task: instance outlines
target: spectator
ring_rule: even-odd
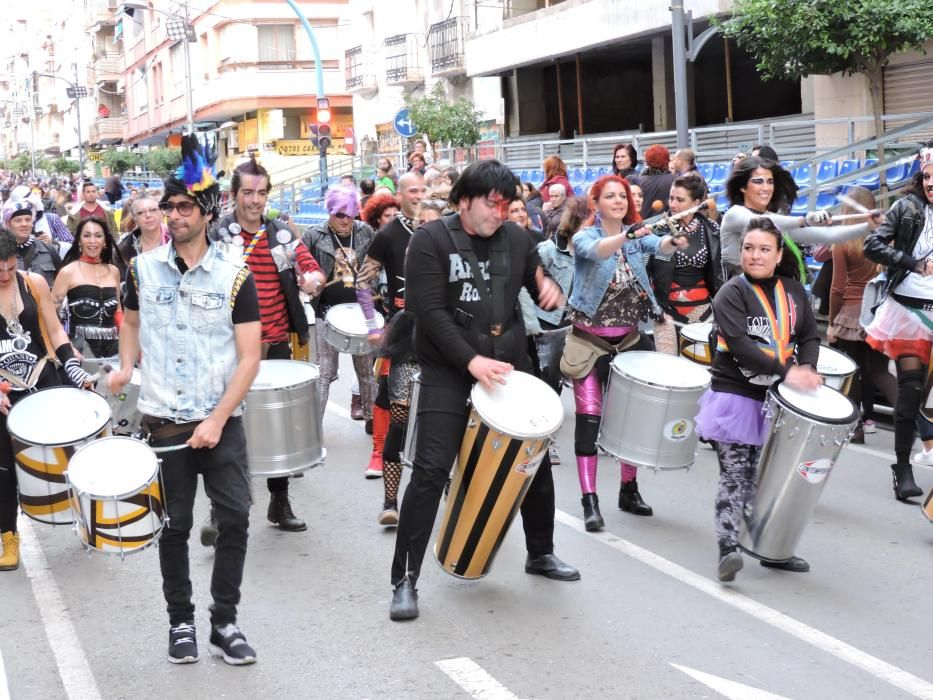
[[[117,173],[110,176],[105,182],[104,193],[111,207],[121,200],[125,189],[121,180],[121,176]]]
[[[391,195],[370,196],[361,213],[361,219],[370,226],[373,230],[378,232],[383,226],[392,221],[399,210],[398,202],[395,196]]]
[[[543,231],[546,238],[550,238],[556,234],[568,200],[567,192],[562,184],[556,183],[550,185],[548,189],[549,201],[545,208],[544,215],[545,224]]]
[[[422,152],[414,151],[408,154],[409,172],[414,171],[418,172],[424,176],[426,169],[426,163],[424,154]]]
[[[638,178],[643,195],[643,203],[640,211],[642,218],[647,218],[655,213],[653,206],[655,201],[663,202],[666,211],[671,188],[675,178],[670,172],[670,155],[667,148],[659,144],[653,144],[646,149],[644,153],[646,166]]]
[[[373,179],[365,178],[360,181],[359,187],[361,195],[361,207],[365,208],[366,204],[373,194],[374,194],[376,185]]]
[[[97,185],[90,181],[86,181],[81,184],[81,202],[75,206],[69,209],[66,224],[70,231],[74,233],[80,220],[92,217],[104,219],[108,225],[108,230],[117,231],[112,210],[99,201],[99,193]]]
[[[567,177],[567,169],[566,165],[557,155],[547,157],[543,162],[543,168],[545,175],[545,180],[540,189],[540,195],[543,203],[546,204],[549,200],[549,192],[548,188],[553,184],[559,184],[563,185],[565,189],[565,193],[573,193],[573,188]]]
[[[613,153],[612,173],[629,180],[630,184],[637,175],[636,167],[637,163],[637,152],[631,143],[615,145]]]
[[[385,158],[381,158],[378,164],[375,182],[376,187],[386,187],[393,195],[396,189],[397,177],[393,168],[392,160]]]

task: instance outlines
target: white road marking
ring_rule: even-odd
[[[858,452],[882,458],[889,464],[896,462],[896,455],[892,452],[888,452],[867,447],[860,445],[854,445],[850,444],[845,448]],[[913,466],[917,468],[931,470],[933,466],[914,463]]]
[[[587,533],[583,521],[560,510],[555,511],[555,520],[608,546],[717,600],[741,611],[798,639],[861,669],[874,676],[918,698],[933,700],[933,684],[871,655],[720,584],[697,574],[654,553],[606,531]]]
[[[71,700],[100,700],[101,696],[78,637],[70,619],[62,596],[51,572],[31,521],[26,517],[20,517],[20,522],[22,562],[32,587],[48,641],[57,665],[67,697]]]
[[[734,681],[729,680],[680,665],[672,663],[670,665],[731,700],[791,700],[785,696],[775,694]]]
[[[450,659],[438,661],[434,664],[439,668],[473,698],[477,700],[520,700],[517,696],[507,689],[471,659],[466,657]]]
[[[4,662],[3,660],[2,653],[0,653],[0,700],[10,700],[10,694],[8,689],[8,685]]]

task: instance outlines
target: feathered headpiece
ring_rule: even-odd
[[[220,188],[213,172],[215,154],[208,144],[203,146],[196,135],[183,135],[181,145],[182,161],[171,178],[166,179],[166,196],[170,190],[176,193],[182,186],[188,195],[194,198],[205,212],[215,212],[219,202]]]

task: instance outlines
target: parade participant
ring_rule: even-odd
[[[630,187],[630,191],[632,198],[633,206],[640,212],[644,202],[644,198],[641,186],[636,180],[632,181],[629,181]]]
[[[206,234],[209,223],[217,213],[219,189],[195,135],[182,137],[182,164],[174,176],[167,179],[159,209],[167,218],[173,242],[133,258],[126,283],[125,316],[120,339],[120,369],[107,375],[109,388],[115,395],[123,389],[142,355],[139,407],[151,443],[157,447],[188,445],[160,455],[166,509],[170,517],[163,527],[158,550],[170,624],[168,661],[179,664],[198,661],[188,549],[199,471],[217,516],[218,530],[211,586],[211,652],[233,665],[254,664],[257,655],[237,626],[237,612],[248,538],[250,494],[242,404],[258,371],[261,352],[261,321],[255,282],[245,263],[226,255]]]
[[[597,180],[590,193],[597,211],[571,240],[575,264],[574,284],[569,303],[572,328],[560,367],[573,381],[576,412],[575,449],[586,530],[595,531],[604,527],[596,491],[597,457],[596,443],[602,412],[603,393],[608,382],[611,360],[616,353],[631,349],[651,349],[637,331],[638,322],[661,314],[651,288],[644,263],[645,254],[670,254],[679,246],[687,246],[686,238],[659,237],[631,225],[641,222],[639,212],[632,206],[628,182],[610,174]],[[637,515],[650,516],[653,511],[643,500],[638,489],[636,467],[620,461],[621,477],[618,508]]]
[[[66,224],[70,231],[74,232],[81,219],[93,217],[104,219],[108,225],[108,230],[113,231],[118,230],[114,218],[113,210],[103,205],[99,200],[99,191],[97,185],[90,181],[84,181],[80,188],[81,202],[69,209]]]
[[[17,244],[17,262],[19,269],[35,273],[43,277],[49,287],[54,283],[55,276],[62,265],[61,259],[56,249],[35,236],[33,228],[35,213],[35,206],[30,201],[10,199],[3,207],[3,224],[15,237]]]
[[[42,389],[60,385],[55,359],[62,364],[67,378],[77,387],[89,387],[92,379],[80,366],[57,315],[49,290],[42,276],[29,272],[17,272],[17,241],[10,233],[0,232],[0,365],[0,370],[27,386]],[[19,504],[13,445],[7,429],[7,416],[12,406],[29,393],[14,383],[8,393],[0,393],[0,503],[0,538],[3,550],[0,560],[0,571],[15,570],[19,565],[20,536],[17,527]]]
[[[653,256],[649,262],[649,272],[654,283],[654,292],[666,316],[673,320],[675,327],[708,320],[712,315],[711,299],[723,283],[719,241],[718,225],[699,212],[687,216],[673,223],[675,232],[686,237],[689,244],[669,257]],[[706,185],[695,172],[675,179],[669,198],[669,207],[672,214],[679,214],[699,206],[705,195]],[[662,347],[660,334],[654,335],[660,352],[677,355],[676,337],[671,338],[672,347]]]
[[[309,327],[298,289],[314,297],[322,291],[325,278],[317,263],[301,240],[292,233],[285,222],[264,216],[271,182],[269,174],[263,166],[252,159],[234,168],[230,188],[235,201],[235,210],[221,219],[211,234],[226,243],[230,254],[246,263],[255,281],[259,302],[262,325],[262,359],[292,359],[289,333],[297,333],[299,345],[307,345],[309,341]],[[288,495],[288,476],[266,479],[270,497],[267,519],[283,531],[295,532],[307,530],[306,523],[294,515]],[[216,537],[216,528],[201,533],[202,544],[212,546]]]
[[[418,414],[419,424],[411,479],[403,498],[391,575],[394,592],[389,614],[392,620],[409,620],[418,616],[416,585],[443,489],[464,434],[468,417],[467,399],[476,380],[489,390],[509,392],[508,373],[530,367],[524,330],[515,312],[519,288],[525,286],[543,309],[555,309],[564,302],[558,286],[544,274],[530,237],[505,219],[509,203],[516,195],[517,180],[508,168],[495,160],[484,160],[466,167],[452,190],[451,201],[460,211],[424,226],[411,238],[406,264],[406,305],[416,321],[415,343],[422,375]],[[558,580],[577,580],[580,572],[553,555],[554,491],[550,461],[545,455],[521,507],[528,556],[524,571]]]
[[[633,176],[637,177],[637,173],[636,166],[638,162],[637,156],[637,152],[631,143],[619,144],[614,147],[612,165],[612,174],[622,177],[628,180],[632,183]]]
[[[844,226],[816,226],[831,223],[831,215],[825,210],[809,212],[803,216],[786,216],[775,213],[795,202],[797,187],[792,176],[776,162],[753,157],[743,157],[734,167],[726,183],[726,192],[731,204],[720,224],[720,236],[725,279],[741,273],[740,252],[740,239],[750,220],[762,216],[770,219],[784,235],[786,255],[793,255],[802,268],[802,257],[795,243],[832,244],[865,235],[882,221],[880,215],[872,218],[868,223]]]
[[[405,324],[411,331],[411,324],[399,323],[396,328],[387,361],[380,363],[378,393],[374,404],[373,451],[367,471],[382,471],[384,480],[383,506],[378,519],[380,524],[388,526],[398,524],[397,496],[402,470],[400,452],[408,419],[411,379],[417,371],[409,337],[406,342],[405,332],[398,333]],[[421,202],[425,194],[425,180],[419,173],[410,172],[403,175],[398,182],[399,202],[401,209],[392,220],[379,230],[369,248],[357,281],[357,298],[369,323],[375,316],[371,289],[383,269],[388,281],[388,290],[384,305],[388,320],[405,309],[405,258],[410,240],[417,224]],[[380,333],[376,326],[370,324],[370,338],[378,344]]]
[[[394,220],[399,210],[398,198],[389,194],[370,197],[362,209],[360,218],[377,232]]]
[[[325,222],[309,227],[303,235],[303,241],[328,280],[322,292],[314,298],[315,311],[318,321],[315,325],[320,374],[321,414],[326,410],[331,382],[336,379],[338,367],[338,351],[328,344],[324,336],[327,311],[334,305],[357,302],[355,286],[360,267],[375,234],[368,224],[354,220],[359,211],[358,196],[354,190],[332,186],[326,193],[324,203],[329,215]],[[374,353],[351,356],[355,372],[359,383],[363,417],[371,434],[373,424],[373,402],[376,391],[376,383],[373,375]]]
[[[915,482],[910,462],[911,450],[915,435],[915,423],[921,406],[933,339],[933,200],[933,141],[920,151],[920,169],[912,181],[907,194],[896,202],[887,213],[884,223],[867,238],[864,251],[868,260],[887,266],[887,294],[866,331],[868,344],[896,362],[898,390],[894,417],[896,462],[892,467],[895,497],[901,501],[922,495],[923,491]]]
[[[156,198],[148,195],[143,195],[134,198],[130,206],[135,227],[119,241],[118,248],[122,257],[127,263],[137,255],[154,249],[169,242],[170,239],[167,228],[163,226],[162,217]]]
[[[667,202],[672,184],[675,178],[669,171],[670,155],[667,148],[659,144],[653,144],[644,151],[645,167],[637,178],[643,194],[643,202],[640,212],[643,219],[658,213],[653,208],[655,201]]]
[[[747,503],[754,502],[756,467],[765,435],[762,408],[768,387],[780,379],[796,390],[815,390],[823,381],[815,371],[820,345],[819,331],[804,286],[798,281],[796,261],[784,256],[784,239],[770,218],[756,217],[751,219],[741,241],[741,266],[743,273],[727,282],[712,301],[719,330],[718,349],[713,359],[711,388],[702,397],[696,422],[698,434],[707,441],[714,441],[720,466],[719,490],[716,502],[716,532],[719,548],[719,581],[732,581],[744,564],[736,542]],[[783,562],[761,562],[762,566],[796,572],[807,572],[810,566],[804,559],[793,557]]]
[[[104,220],[93,217],[80,221],[75,233],[76,241],[65,257],[64,266],[59,272],[52,287],[52,298],[56,308],[66,301],[69,320],[69,334],[75,347],[82,355],[99,358],[108,358],[117,356],[120,310],[119,292],[121,283],[120,269],[115,263],[121,256]]]

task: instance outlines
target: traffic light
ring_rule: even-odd
[[[322,123],[318,125],[318,147],[325,152],[332,142],[330,125],[326,123]]]
[[[310,140],[314,147],[319,147],[319,126],[316,124],[309,124]]]
[[[331,112],[329,106],[329,99],[325,97],[317,99],[317,113],[318,141],[317,143],[323,154],[332,143],[330,120],[331,118]]]

